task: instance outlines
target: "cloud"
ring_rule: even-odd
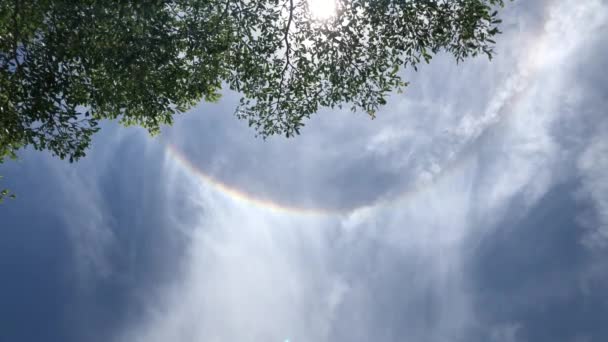
[[[506,325],[501,325],[493,328],[490,337],[490,342],[517,342],[522,340],[517,337],[518,332],[521,328],[521,326],[517,324],[504,324]]]
[[[599,320],[608,314],[604,293],[608,279],[605,262],[608,219],[607,151],[605,108],[608,87],[604,76],[607,7],[605,1],[517,1],[507,5],[504,30],[496,60],[474,59],[457,66],[449,56],[440,55],[427,67],[407,75],[412,84],[405,95],[393,96],[375,121],[344,111],[325,111],[314,117],[298,139],[253,139],[253,132],[231,115],[237,96],[228,93],[222,103],[201,105],[164,132],[161,139],[152,139],[137,131],[105,127],[88,158],[73,166],[46,159],[27,180],[40,197],[31,210],[42,217],[42,211],[65,226],[81,286],[76,292],[78,312],[71,315],[74,340],[159,341],[430,341],[552,341],[560,337],[583,341],[604,341],[608,333]],[[286,205],[334,209],[332,215],[311,215],[270,209],[243,201],[200,178],[165,151],[168,142],[181,150],[202,172],[255,196]]]
[[[474,257],[482,257],[485,242],[509,232],[509,223],[541,239],[549,233],[535,226],[553,223],[533,215],[546,205],[552,214],[553,190],[581,174],[584,192],[593,200],[600,222],[604,221],[605,146],[598,127],[596,137],[588,140],[588,124],[562,135],[567,126],[600,116],[597,103],[588,104],[587,85],[571,86],[580,67],[598,43],[588,38],[605,23],[606,7],[602,1],[566,1],[510,4],[506,26],[510,29],[500,43],[501,53],[492,64],[478,59],[457,67],[445,56],[437,58],[433,65],[412,76],[412,89],[404,99],[393,98],[389,107],[374,122],[342,112],[320,114],[297,140],[252,141],[245,127],[222,116],[230,112],[232,96],[217,106],[203,106],[191,113],[210,113],[183,119],[167,136],[201,168],[226,182],[280,202],[349,208],[343,215],[307,216],[248,206],[198,178],[167,155],[162,176],[172,230],[190,241],[169,285],[159,288],[155,298],[147,298],[145,314],[126,328],[121,338],[125,341],[199,340],[208,341],[402,341],[522,341],[545,327],[538,317],[525,321],[528,306],[480,293],[500,269],[480,273]],[[582,274],[537,272],[547,278],[529,276],[510,293],[518,300],[532,298],[546,306],[576,292],[572,288]],[[529,244],[518,250],[501,250],[501,254],[485,255],[518,266],[515,254],[529,255],[528,263],[541,244]],[[561,279],[569,279],[564,288],[547,286]],[[557,252],[549,248],[545,269]],[[487,308],[501,306],[509,315]],[[589,108],[577,118],[572,116],[582,108]],[[515,266],[510,274],[516,278],[519,269]]]
[[[591,228],[591,232],[585,238],[585,243],[591,247],[605,247],[608,242],[608,175],[605,174],[608,169],[608,140],[605,133],[608,128],[608,122],[604,121],[598,125],[597,133],[591,138],[591,142],[580,157],[578,164],[582,179],[582,192],[592,201],[594,210],[594,217],[589,219],[587,223]]]
[[[190,186],[198,190],[189,193],[189,201],[197,203],[198,213],[194,228],[190,232],[191,245],[183,266],[184,273],[176,274],[175,286],[168,289],[162,301],[155,303],[150,314],[150,325],[145,325],[142,332],[127,336],[124,340],[139,341],[193,340],[202,339],[209,341],[240,340],[282,340],[291,336],[319,341],[321,332],[311,328],[322,324],[324,311],[318,305],[329,307],[340,297],[340,290],[324,278],[325,271],[323,261],[326,247],[322,238],[324,219],[294,219],[287,216],[236,204],[222,194],[206,188],[196,181],[189,180]],[[315,303],[307,300],[320,294],[327,293],[327,297]]]
[[[90,286],[98,279],[107,278],[113,274],[111,255],[115,251],[117,242],[116,231],[118,225],[111,212],[110,198],[104,192],[112,189],[104,189],[102,182],[104,177],[113,166],[117,155],[115,151],[128,140],[135,142],[138,138],[127,139],[129,133],[115,130],[112,124],[106,126],[102,134],[95,139],[96,143],[86,158],[74,164],[70,164],[64,161],[49,157],[45,158],[40,168],[45,169],[47,178],[52,180],[51,186],[57,188],[51,192],[49,199],[54,201],[56,206],[62,210],[57,211],[72,242],[75,266],[79,281],[83,282],[83,288]]]

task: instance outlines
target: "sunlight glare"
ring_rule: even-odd
[[[335,14],[336,10],[336,5],[335,0],[309,0],[309,7],[313,18],[320,20],[324,20],[330,18]]]

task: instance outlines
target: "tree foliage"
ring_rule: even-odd
[[[174,115],[185,111],[197,102],[218,100],[223,85],[243,95],[236,112],[238,117],[247,120],[261,136],[298,134],[306,119],[323,107],[348,106],[374,116],[390,92],[407,86],[398,71],[403,68],[416,66],[441,51],[449,52],[459,61],[478,54],[492,55],[499,22],[495,9],[503,5],[501,0],[336,0],[336,14],[327,20],[318,20],[311,15],[308,0],[157,0],[135,1],[95,0],[8,0],[0,2],[0,158],[9,157],[22,147],[30,146],[73,161],[83,156],[102,119],[119,119],[123,124],[143,126],[154,134],[165,124],[171,124]]]

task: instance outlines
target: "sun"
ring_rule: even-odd
[[[335,0],[309,0],[309,6],[312,16],[316,19],[320,20],[324,20],[329,18],[335,15],[336,11],[336,5]]]

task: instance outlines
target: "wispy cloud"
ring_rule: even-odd
[[[73,252],[77,279],[82,282],[83,290],[100,280],[114,275],[111,258],[118,249],[116,233],[124,228],[124,223],[117,221],[113,214],[113,194],[119,194],[118,178],[108,182],[107,178],[118,165],[120,152],[125,143],[139,141],[144,132],[134,130],[126,131],[113,129],[115,125],[109,124],[100,136],[95,138],[99,145],[95,145],[89,152],[88,158],[84,158],[77,163],[71,164],[48,156],[39,168],[46,171],[44,178],[50,180],[47,199],[54,207],[59,208],[56,212],[63,224],[72,242]]]
[[[37,240],[22,254],[35,265],[20,264],[18,245],[5,258],[16,280],[12,284],[49,274],[55,289],[32,298],[53,297],[71,317],[47,320],[44,312],[36,317],[74,340],[103,341],[336,341],[477,341],[512,342],[568,340],[605,341],[608,331],[600,320],[608,314],[605,291],[608,281],[608,193],[607,84],[604,65],[608,51],[608,4],[602,0],[509,1],[498,54],[492,63],[480,58],[459,65],[443,54],[407,78],[412,82],[405,95],[395,95],[374,121],[345,111],[324,111],[309,121],[300,138],[254,139],[253,132],[231,115],[237,98],[229,92],[220,104],[202,104],[154,140],[142,131],[107,126],[97,138],[88,157],[73,166],[38,154],[25,156],[25,176],[8,178],[18,180],[20,198],[1,208],[18,228],[36,224],[31,234],[62,235],[43,252],[35,250],[47,242]],[[267,201],[245,200],[193,172],[164,148],[170,142],[204,173],[239,190]],[[283,210],[277,205],[267,208],[268,200],[290,207],[312,207],[328,210]],[[38,272],[47,255],[54,257],[52,271]],[[29,241],[30,230],[8,241]]]
[[[522,321],[483,327],[468,259],[476,242],[494,233],[498,221],[523,217],[554,185],[572,179],[581,171],[584,189],[594,201],[603,225],[608,221],[607,185],[602,173],[608,166],[605,160],[607,146],[600,133],[590,141],[581,130],[574,148],[571,137],[555,134],[588,97],[566,96],[586,53],[594,46],[588,37],[603,28],[607,11],[604,1],[569,1],[539,2],[536,14],[517,19],[530,5],[512,4],[507,21],[510,31],[501,42],[501,53],[495,62],[474,61],[458,67],[442,57],[414,79],[410,95],[388,107],[374,123],[342,113],[325,113],[295,141],[252,142],[243,138],[230,138],[234,127],[201,118],[186,119],[190,127],[211,122],[218,136],[227,138],[227,146],[202,147],[182,142],[196,163],[213,167],[215,173],[238,185],[240,177],[279,200],[304,200],[325,205],[350,201],[356,209],[342,215],[314,217],[282,213],[246,206],[199,179],[168,157],[163,177],[172,208],[174,230],[190,238],[189,248],[170,285],[160,291],[160,298],[148,299],[146,315],[124,332],[124,341],[202,340],[207,341],[368,341],[468,341],[475,336],[485,336],[494,341],[521,341]],[[596,106],[577,121],[598,116]],[[178,126],[174,132],[189,132],[187,128]],[[576,154],[583,149],[587,151],[579,158]],[[343,188],[350,185],[361,192]]]
[[[588,218],[586,223],[591,230],[590,234],[586,236],[585,243],[592,247],[605,247],[608,242],[608,176],[606,172],[608,169],[608,140],[605,133],[608,128],[608,122],[604,121],[599,123],[596,134],[591,138],[591,143],[584,151],[579,160],[578,164],[582,179],[582,190],[584,195],[589,197],[593,204],[594,209],[593,213],[593,217]]]

